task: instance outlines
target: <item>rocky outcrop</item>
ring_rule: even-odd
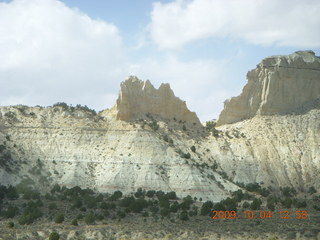
[[[131,76],[126,81],[122,82],[120,92],[116,104],[113,108],[117,120],[129,121],[136,120],[143,117],[147,114],[157,115],[163,119],[171,119],[175,118],[190,123],[194,123],[201,124],[195,113],[188,110],[185,102],[176,97],[171,89],[169,84],[161,84],[158,90],[151,84],[149,80],[145,81],[140,81],[137,77]]]
[[[310,52],[299,52],[286,57],[280,56],[265,59],[257,68],[249,73],[249,82],[240,96],[231,100],[221,115],[220,124],[224,116],[223,123],[238,122],[212,129],[213,134],[204,128],[195,129],[193,122],[199,121],[196,115],[188,110],[184,102],[174,96],[169,85],[162,85],[156,90],[149,81],[143,82],[133,76],[122,83],[119,99],[114,107],[110,112],[123,121],[119,121],[104,112],[96,114],[86,108],[67,107],[62,104],[51,107],[30,107],[22,106],[0,107],[0,183],[7,185],[14,185],[20,182],[22,178],[28,177],[39,187],[57,183],[63,186],[71,187],[76,186],[93,188],[102,192],[112,192],[119,189],[124,193],[131,193],[140,188],[147,190],[175,191],[180,198],[189,195],[206,200],[219,201],[239,188],[235,183],[257,183],[277,189],[282,186],[289,186],[305,193],[310,186],[320,189],[320,124],[320,109],[313,109],[300,115],[272,115],[276,113],[283,113],[315,99],[319,96],[319,75],[317,58]],[[191,128],[187,123],[183,130],[181,121],[165,121],[174,118],[192,123]],[[150,127],[155,119],[158,129]],[[152,114],[154,118],[144,118],[147,113]],[[143,117],[143,121],[127,122]],[[251,118],[244,121],[238,119]],[[234,111],[234,115],[227,114]],[[179,127],[172,127],[175,123]]]
[[[225,101],[224,108],[219,117],[216,126],[233,123],[250,118],[256,115],[263,115],[286,114],[300,109],[307,104],[311,104],[315,101],[320,98],[320,58],[316,56],[314,52],[310,51],[299,51],[287,56],[274,56],[266,58],[255,69],[248,72],[247,77],[248,81],[239,97],[234,97]]]

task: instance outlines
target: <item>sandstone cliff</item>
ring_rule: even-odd
[[[320,189],[320,140],[320,109],[310,109],[297,115],[285,115],[284,113],[298,107],[303,107],[319,97],[319,62],[312,52],[298,52],[287,57],[279,56],[266,59],[254,70],[249,73],[249,82],[240,96],[231,100],[219,118],[219,124],[239,122],[218,127],[213,134],[201,127],[194,126],[199,125],[198,118],[186,108],[185,103],[175,97],[168,85],[162,85],[158,90],[153,88],[150,82],[144,82],[132,77],[122,83],[119,99],[113,109],[97,115],[84,108],[73,108],[60,106],[46,107],[28,107],[24,106],[0,107],[0,182],[7,185],[19,183],[23,178],[31,178],[38,187],[56,183],[70,187],[77,186],[94,188],[102,192],[112,192],[117,189],[127,194],[141,188],[168,191],[176,191],[179,197],[189,195],[200,198],[218,201],[239,188],[235,182],[247,183],[258,182],[264,187],[278,188],[282,186],[291,186],[304,193],[311,186]],[[236,108],[232,116],[232,105]],[[193,123],[185,126],[184,121]],[[251,118],[240,122],[241,118]],[[147,118],[148,113],[153,116]],[[109,115],[114,114],[115,118]]]
[[[320,58],[316,56],[314,52],[310,51],[299,51],[287,56],[274,56],[266,58],[258,65],[256,69],[249,71],[247,75],[248,82],[243,89],[240,96],[231,98],[225,102],[224,108],[219,117],[217,125],[229,124],[250,118],[256,115],[264,115],[285,114],[295,111],[299,111],[308,104],[312,105],[316,100],[320,98]]]
[[[145,81],[141,81],[136,77],[131,76],[125,81],[121,83],[119,95],[116,104],[113,108],[117,120],[130,121],[144,118],[146,114],[150,114],[158,116],[165,120],[169,120],[174,118],[191,123],[200,124],[200,121],[194,112],[190,112],[187,107],[185,102],[176,97],[171,89],[169,84],[161,84],[160,88],[156,90],[149,80]]]

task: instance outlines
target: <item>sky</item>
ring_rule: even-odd
[[[300,50],[313,50],[318,57],[320,53],[320,0],[165,0],[161,1],[143,0],[18,0],[8,1],[0,0],[0,106],[17,105],[15,104],[48,106],[58,102],[65,102],[72,105],[81,104],[99,111],[113,106],[117,98],[121,82],[132,74],[143,80],[149,79],[156,88],[162,83],[170,83],[175,95],[186,102],[189,109],[196,112],[201,121],[216,119],[223,108],[223,102],[228,98],[239,95],[246,82],[246,73],[257,66],[263,58],[274,55],[285,55]]]

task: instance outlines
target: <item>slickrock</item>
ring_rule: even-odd
[[[265,115],[286,114],[294,111],[298,111],[305,106],[312,104],[320,98],[320,58],[311,51],[299,51],[286,56],[273,56],[266,58],[254,69],[248,72],[247,76],[248,82],[244,87],[240,96],[231,98],[225,101],[224,108],[219,117],[217,122],[217,126],[238,122],[252,117],[256,115]]]

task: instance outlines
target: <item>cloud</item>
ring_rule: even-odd
[[[117,26],[103,21],[93,19],[76,9],[71,9],[61,2],[56,0],[15,0],[8,3],[0,3],[0,87],[0,105],[6,105],[10,104],[47,105],[59,101],[64,101],[74,104],[86,104],[90,107],[100,109],[108,107],[114,103],[119,81],[125,78],[126,57],[123,52],[122,40],[118,32]]]
[[[241,39],[253,44],[262,45],[272,45],[303,48],[316,48],[320,47],[320,20],[319,16],[320,8],[320,1],[316,0],[284,0],[280,1],[276,0],[227,0],[176,0],[176,1],[164,4],[158,2],[153,4],[153,9],[151,13],[151,22],[149,26],[151,37],[160,49],[172,49],[179,48],[186,44],[195,40],[204,39],[213,37],[218,38],[222,38]]]
[[[238,89],[232,89],[230,86],[229,90],[225,90],[225,85],[228,85],[229,78],[228,73],[228,66],[230,66],[230,60],[226,59],[216,60],[203,60],[183,61],[174,56],[167,56],[162,59],[158,58],[157,59],[151,58],[139,63],[133,64],[131,66],[131,72],[143,80],[149,79],[156,88],[162,83],[169,83],[176,96],[185,101],[189,109],[196,112],[201,121],[216,118],[222,109],[224,100],[234,95]]]

